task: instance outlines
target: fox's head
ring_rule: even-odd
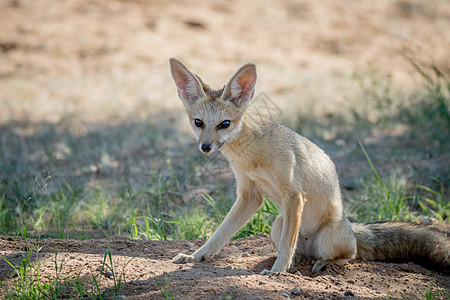
[[[243,65],[231,78],[224,88],[220,90],[213,90],[196,75],[191,72],[184,64],[175,58],[169,60],[172,75],[178,91],[178,95],[186,109],[197,142],[201,151],[208,155],[213,153],[228,141],[230,141],[238,135],[242,125],[242,118],[253,96],[256,82],[256,66],[251,63]]]

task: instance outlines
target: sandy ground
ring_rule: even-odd
[[[444,276],[412,263],[399,264],[355,261],[342,267],[330,266],[315,276],[311,274],[312,261],[308,260],[301,262],[287,273],[270,276],[260,276],[259,272],[270,267],[275,260],[276,252],[268,237],[263,235],[252,238],[241,239],[231,242],[215,257],[203,263],[193,263],[178,265],[172,263],[171,258],[179,252],[188,253],[202,245],[205,241],[145,241],[119,237],[86,241],[44,239],[40,240],[28,239],[28,246],[34,244],[40,250],[38,255],[33,254],[32,259],[41,263],[41,278],[45,282],[47,278],[56,278],[55,256],[60,267],[60,278],[74,278],[78,275],[88,283],[92,279],[92,275],[102,274],[98,277],[102,290],[113,286],[112,273],[108,270],[101,272],[105,250],[110,249],[116,276],[123,276],[126,284],[122,285],[121,292],[127,299],[164,299],[156,282],[166,282],[166,287],[170,285],[175,299],[285,299],[289,298],[298,299],[387,299],[422,299],[432,284],[435,289],[450,290],[450,276]],[[4,236],[0,236],[0,255],[17,264],[19,255],[24,255],[25,244],[24,239]],[[6,262],[0,261],[0,279],[4,280],[11,269]],[[11,283],[15,278],[10,278],[4,282]]]
[[[178,57],[214,87],[221,87],[241,64],[251,60],[258,65],[259,75],[258,90],[280,100],[277,104],[285,116],[308,107],[312,114],[347,106],[346,97],[352,92],[350,77],[355,72],[372,68],[391,74],[395,89],[413,89],[416,83],[406,56],[450,67],[450,4],[447,0],[423,1],[286,1],[196,1],[82,0],[78,1],[24,0],[0,0],[0,124],[13,124],[17,121],[37,122],[41,121],[58,122],[68,115],[80,121],[80,127],[72,127],[82,133],[84,123],[119,122],[132,116],[145,117],[169,110],[182,112],[168,69],[168,57]],[[311,260],[286,273],[274,276],[259,276],[259,272],[273,263],[276,253],[268,238],[263,236],[231,242],[213,259],[201,264],[174,265],[169,261],[177,252],[189,252],[199,247],[204,241],[138,241],[121,237],[83,241],[46,239],[28,241],[41,247],[38,258],[42,266],[41,278],[55,278],[55,252],[58,260],[64,262],[63,275],[71,277],[78,275],[87,281],[99,272],[105,249],[111,248],[115,269],[124,274],[127,283],[121,291],[129,299],[156,299],[162,296],[154,278],[167,278],[176,299],[219,299],[228,295],[237,299],[272,299],[301,298],[318,299],[351,298],[421,298],[432,284],[439,289],[450,289],[450,278],[430,271],[414,264],[393,264],[355,261],[342,268],[330,267],[316,276],[310,275]],[[24,252],[24,242],[19,238],[0,236],[0,255],[15,263]],[[0,279],[11,285],[15,277],[6,277],[10,271],[9,265],[0,260]],[[100,277],[103,288],[112,286],[112,279],[106,273]]]

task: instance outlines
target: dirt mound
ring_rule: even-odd
[[[348,298],[361,299],[384,298],[423,298],[432,285],[436,289],[450,289],[450,277],[433,272],[412,263],[400,264],[354,261],[343,267],[332,266],[316,275],[311,275],[312,260],[305,260],[288,273],[270,276],[260,276],[259,272],[271,266],[275,259],[276,252],[268,237],[263,234],[257,237],[241,239],[231,242],[215,257],[202,263],[193,263],[182,265],[173,264],[170,259],[179,252],[189,253],[201,246],[205,241],[153,241],[135,240],[123,237],[115,237],[107,239],[76,241],[78,240],[27,239],[28,247],[40,249],[37,256],[34,252],[31,256],[34,264],[40,261],[41,281],[56,278],[57,272],[55,265],[57,265],[60,278],[74,279],[78,277],[89,283],[95,275],[102,274],[97,277],[101,290],[114,287],[113,275],[108,268],[102,269],[106,249],[110,249],[113,265],[114,275],[123,278],[126,283],[121,286],[120,294],[129,299],[164,299],[160,288],[171,289],[175,299],[285,299],[289,297],[301,299],[335,299]],[[27,246],[23,238],[0,236],[0,255],[12,263],[17,265],[21,255],[26,255]],[[11,285],[17,278],[11,274],[11,266],[4,261],[0,261],[0,279],[7,285]],[[109,257],[105,262],[109,265]]]

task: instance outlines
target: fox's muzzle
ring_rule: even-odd
[[[212,148],[211,144],[205,143],[203,143],[200,148],[202,152],[205,152],[203,153],[208,154],[212,149]]]

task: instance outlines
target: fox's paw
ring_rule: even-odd
[[[274,272],[270,270],[264,269],[261,273],[260,271],[260,275],[267,276],[279,274],[281,272]]]
[[[312,273],[314,274],[319,272],[323,270],[327,265],[331,264],[335,264],[341,266],[345,265],[349,260],[350,259],[331,259],[329,260],[317,259],[312,268]]]
[[[191,262],[195,262],[195,257],[192,255],[188,255],[181,253],[177,254],[172,260],[173,263],[178,264],[182,264]]]
[[[317,259],[312,268],[312,273],[315,274],[323,270],[330,262],[327,260]]]

